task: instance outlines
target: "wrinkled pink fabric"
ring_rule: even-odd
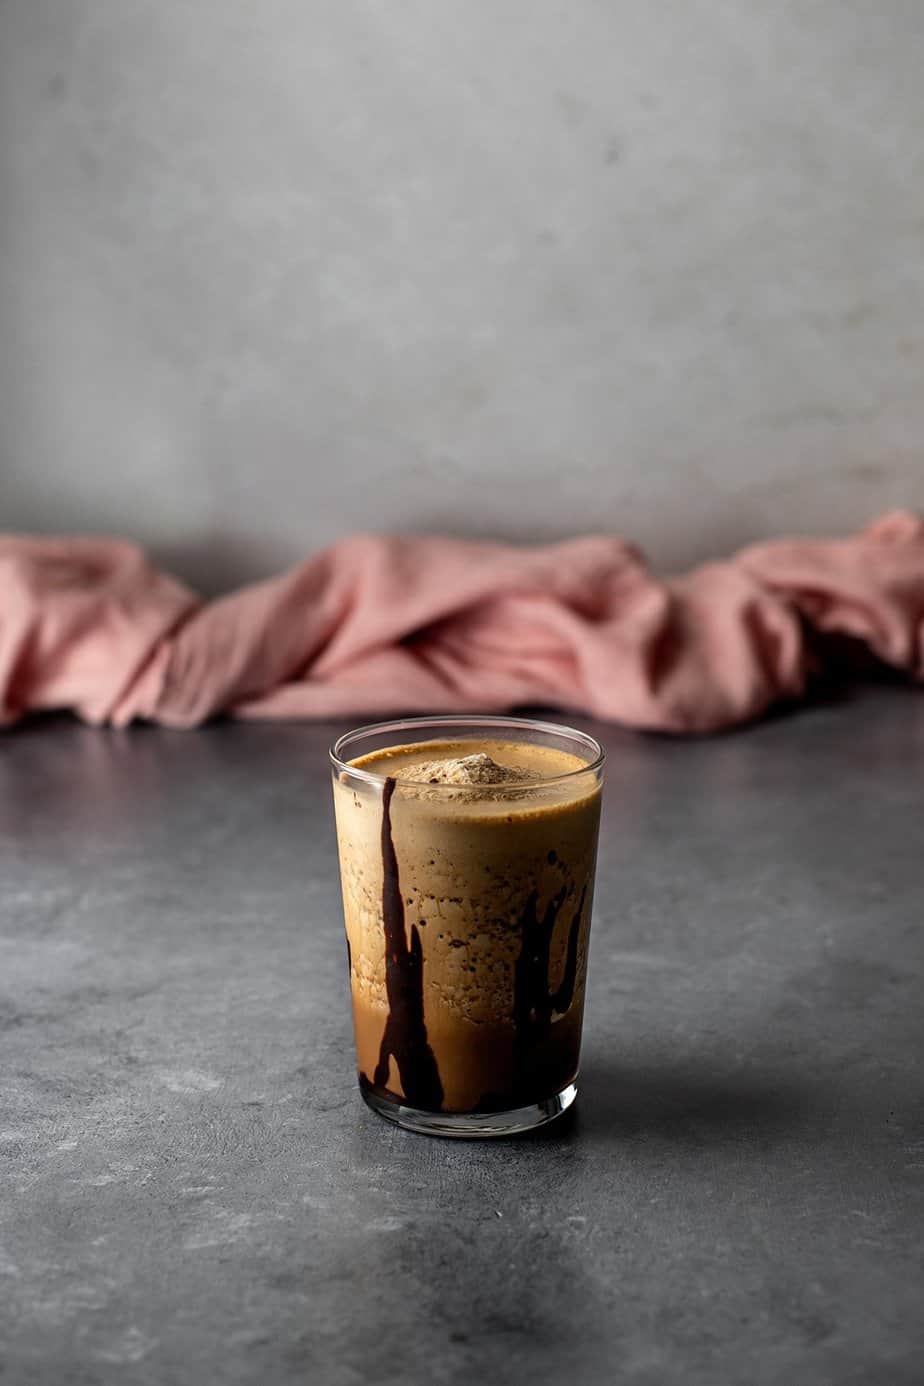
[[[30,711],[67,707],[89,722],[122,725],[142,719],[189,728],[225,710],[242,717],[308,718],[456,710],[502,710],[526,704],[566,707],[641,728],[675,732],[708,732],[754,718],[778,702],[803,696],[811,676],[823,673],[831,636],[848,637],[876,658],[916,679],[924,678],[924,523],[899,511],[845,540],[794,539],[758,544],[678,578],[657,578],[637,551],[617,538],[593,537],[533,549],[435,538],[351,537],[276,578],[205,603],[181,583],[156,571],[134,545],[107,538],[0,537],[0,721],[9,725]]]

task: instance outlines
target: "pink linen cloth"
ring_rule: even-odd
[[[140,718],[175,727],[192,727],[223,711],[249,718],[318,718],[428,711],[494,711],[531,703],[573,709],[641,728],[680,733],[712,732],[756,717],[777,703],[803,696],[812,677],[824,674],[839,637],[914,679],[924,678],[924,523],[900,511],[843,540],[791,539],[758,544],[678,578],[658,578],[635,549],[617,538],[591,537],[535,548],[435,538],[351,537],[279,576],[205,603],[180,582],[155,570],[137,547],[111,538],[0,537],[0,723],[8,725],[32,711],[67,707],[88,722],[120,725]]]

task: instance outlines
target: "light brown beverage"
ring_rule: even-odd
[[[445,1115],[507,1113],[549,1100],[572,1085],[578,1071],[600,801],[600,777],[581,756],[557,746],[494,736],[393,745],[360,756],[333,779],[358,1064],[362,1089],[374,1106],[393,1104]]]

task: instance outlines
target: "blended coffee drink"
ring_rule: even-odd
[[[573,1102],[579,1059],[602,777],[602,751],[593,739],[566,729],[511,718],[429,719],[365,729],[341,739],[333,753],[335,803],[359,1075],[363,1094],[374,1109],[414,1129],[461,1135],[502,1134],[548,1121]]]

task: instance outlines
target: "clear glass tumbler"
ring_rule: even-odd
[[[567,1109],[576,1098],[604,758],[599,743],[580,731],[527,719],[475,716],[394,721],[361,728],[342,736],[330,751],[359,1077],[362,1094],[374,1111],[411,1130],[459,1137],[483,1137],[521,1132],[549,1121]],[[449,783],[430,776],[414,781],[415,765],[474,756],[466,766],[499,762],[519,777],[491,783]]]

